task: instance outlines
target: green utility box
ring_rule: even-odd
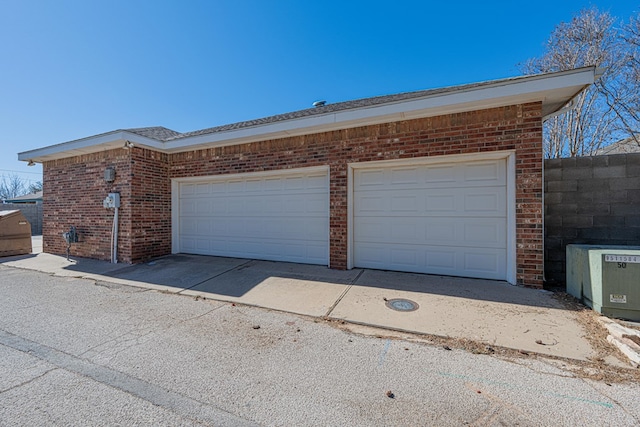
[[[618,318],[640,322],[640,246],[578,245],[568,245],[566,249],[567,292],[598,312],[610,317]]]

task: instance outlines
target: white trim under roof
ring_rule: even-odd
[[[127,141],[139,146],[167,153],[174,153],[248,143],[271,139],[317,133],[342,129],[484,109],[539,101],[543,103],[543,117],[559,110],[583,90],[594,82],[598,76],[595,66],[573,70],[502,80],[484,85],[472,86],[467,85],[414,98],[300,117],[233,129],[173,139],[165,142],[146,137],[124,130],[116,131],[19,153],[18,158],[22,161],[42,162],[98,152],[123,147]]]

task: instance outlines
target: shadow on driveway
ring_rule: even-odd
[[[332,270],[325,266],[196,255],[175,254],[158,258],[143,264],[130,265],[85,259],[81,259],[64,267],[68,271],[96,274],[121,279],[186,290],[203,292],[237,298],[241,298],[258,286],[268,281],[281,280],[293,286],[300,282],[310,282],[321,284],[353,285],[388,290],[390,295],[395,291],[422,293],[451,297],[541,307],[559,308],[557,302],[549,297],[549,292],[512,285],[502,281],[386,271],[354,269],[350,270]]]

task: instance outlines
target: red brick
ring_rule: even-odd
[[[120,211],[120,261],[136,262],[171,252],[171,178],[254,172],[324,165],[330,165],[330,268],[347,268],[347,164],[354,162],[399,159],[516,149],[516,241],[517,282],[523,285],[542,287],[542,211],[542,135],[541,102],[520,105],[368,126],[307,135],[171,154],[164,154],[136,147],[130,150],[120,149],[44,163],[44,251],[63,254],[65,247],[61,234],[71,225],[77,226],[83,240],[71,248],[75,255],[105,259],[109,258],[112,211],[102,208],[102,201],[109,191],[120,191],[123,205]],[[109,186],[102,179],[106,166],[116,166],[116,181]]]

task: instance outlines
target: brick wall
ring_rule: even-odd
[[[118,255],[119,262],[136,263],[151,258],[171,253],[171,208],[170,181],[168,177],[168,155],[140,148],[133,148],[129,150],[119,149],[44,163],[44,183],[47,196],[44,200],[43,219],[44,223],[43,248],[45,252],[63,254],[66,250],[66,244],[61,236],[74,224],[80,236],[79,242],[71,245],[71,253],[76,256],[107,260],[111,260],[111,237],[114,211],[103,208],[103,201],[109,192],[120,192]],[[115,167],[117,177],[113,183],[104,182],[104,172],[107,167]]]
[[[564,285],[566,272],[565,245],[574,243],[589,244],[640,245],[640,153],[603,156],[556,159],[545,160],[545,275],[546,283],[551,286]]]
[[[59,160],[43,162],[43,252],[61,254],[66,253],[66,244],[61,234],[74,225],[79,233],[79,242],[71,245],[71,255],[106,260],[111,260],[111,233],[113,221],[113,210],[103,208],[103,201],[109,192],[121,192],[121,207],[119,211],[119,232],[121,237],[118,244],[119,260],[125,262],[132,262],[131,244],[128,238],[131,234],[131,155],[130,150],[118,149],[99,153],[79,156]],[[117,176],[113,184],[104,181],[104,172],[107,167],[115,167]]]
[[[137,262],[171,253],[171,183],[169,177],[169,170],[168,155],[154,151],[137,148],[132,148],[131,153],[131,201],[132,205],[130,234],[122,237],[131,239],[131,258],[128,262]]]
[[[170,178],[240,173],[324,165],[330,165],[330,267],[343,270],[347,265],[347,163],[357,162],[474,153],[486,151],[516,150],[516,247],[517,281],[521,284],[540,287],[543,282],[542,178],[542,135],[541,102],[421,119],[411,120],[273,140],[166,155],[137,147],[130,150],[119,149],[44,163],[44,252],[63,254],[66,247],[61,235],[71,225],[76,225],[82,240],[72,246],[72,254],[106,260],[110,259],[110,240],[113,211],[102,208],[102,201],[109,191],[121,192],[119,261],[136,262],[171,252],[171,213]],[[108,185],[104,180],[104,169],[109,166],[116,167],[116,181]]]
[[[542,177],[542,128],[540,103],[527,104],[363,127],[233,146],[179,153],[170,156],[170,174],[172,178],[250,172],[322,165],[330,165],[330,267],[343,270],[347,265],[347,163],[381,160],[473,153],[485,151],[516,150],[516,237],[517,281],[521,284],[540,287],[543,282]]]

